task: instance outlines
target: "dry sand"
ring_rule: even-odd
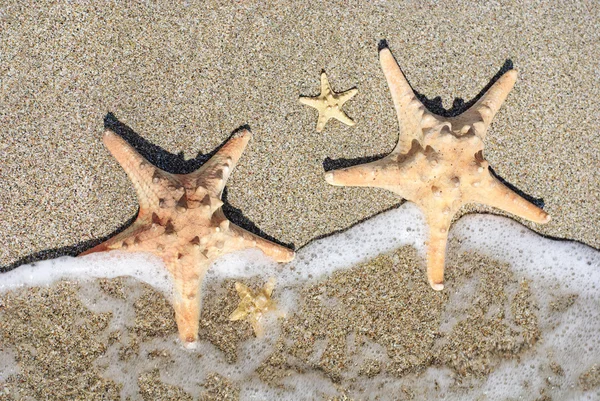
[[[228,183],[226,195],[230,220],[298,249],[313,239],[343,229],[402,202],[394,194],[375,189],[331,187],[323,179],[324,168],[339,166],[346,159],[368,158],[390,152],[398,138],[398,125],[389,92],[378,62],[377,43],[385,38],[415,91],[424,96],[427,106],[439,113],[457,113],[482,90],[499,71],[513,66],[520,71],[518,82],[492,124],[486,140],[485,156],[497,174],[526,194],[543,202],[553,221],[543,227],[520,221],[544,235],[580,241],[600,248],[600,134],[598,68],[600,9],[592,2],[563,2],[559,5],[542,2],[448,2],[439,6],[420,2],[270,2],[268,6],[246,1],[197,4],[193,2],[123,5],[107,2],[45,5],[8,0],[0,8],[0,269],[9,269],[27,261],[77,254],[129,223],[138,210],[134,191],[125,174],[99,140],[105,124],[120,129],[145,157],[167,171],[181,173],[196,169],[236,128],[248,124],[255,135]],[[322,134],[315,133],[317,112],[298,103],[299,95],[318,95],[320,70],[325,69],[336,92],[357,87],[360,93],[345,105],[346,113],[358,123],[353,128],[331,120]],[[366,371],[384,369],[418,371],[431,362],[430,349],[423,349],[422,360],[396,361],[389,366],[365,366]],[[343,292],[344,275],[362,273],[355,269],[323,283],[330,291]],[[487,363],[472,367],[455,360],[457,372],[486,373]],[[89,332],[102,329],[102,317],[88,317]],[[58,308],[68,309],[69,288],[60,291]],[[535,341],[534,333],[528,342],[506,345],[508,355]],[[281,350],[304,364],[302,348]],[[321,368],[334,379],[338,373],[321,360]],[[472,205],[463,211],[498,211]],[[139,383],[153,383],[153,373],[149,371]],[[90,338],[92,349],[101,352],[103,345]],[[219,391],[219,381],[215,376],[212,391]],[[334,348],[330,358],[344,358]],[[587,382],[599,381],[594,371]],[[110,390],[112,383],[100,383]]]

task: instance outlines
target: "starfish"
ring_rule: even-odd
[[[517,74],[515,70],[506,71],[472,107],[457,117],[446,118],[428,111],[417,98],[403,74],[389,49],[386,47],[380,50],[380,62],[392,95],[401,131],[397,145],[391,153],[380,160],[343,169],[327,172],[324,177],[329,184],[340,186],[365,186],[387,189],[418,205],[424,214],[429,228],[427,247],[427,274],[430,285],[436,290],[443,289],[444,260],[449,228],[453,217],[462,205],[469,203],[479,203],[492,206],[537,223],[546,223],[551,219],[548,214],[523,198],[499,181],[490,171],[488,162],[483,157],[484,140],[490,123],[516,82]]]
[[[250,322],[255,333],[256,337],[261,337],[265,334],[260,321],[263,315],[270,311],[273,311],[277,309],[276,303],[270,299],[275,285],[275,278],[271,278],[264,285],[261,290],[254,292],[247,286],[239,282],[235,282],[235,287],[241,300],[236,310],[234,310],[228,318],[232,321],[236,321],[244,318]]]
[[[249,130],[240,130],[196,171],[184,175],[168,173],[152,165],[124,140],[108,129],[103,136],[104,144],[121,165],[131,180],[136,191],[140,207],[137,219],[124,231],[82,254],[115,250],[131,252],[151,252],[162,259],[174,282],[174,297],[173,304],[180,338],[186,347],[193,348],[198,337],[200,310],[200,291],[203,278],[211,264],[224,254],[247,248],[257,248],[280,263],[293,260],[294,252],[286,248],[257,236],[231,223],[223,213],[221,197],[226,182],[251,137]]]
[[[358,89],[353,89],[340,93],[333,93],[325,72],[321,72],[321,91],[320,95],[313,97],[309,97],[301,96],[299,99],[300,103],[304,104],[317,109],[319,113],[318,121],[316,131],[321,133],[329,119],[334,118],[347,125],[352,126],[356,123],[347,116],[345,112],[341,110],[343,104],[358,93]]]

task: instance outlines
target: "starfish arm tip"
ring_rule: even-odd
[[[391,54],[391,52],[388,46],[387,45],[385,46],[381,46],[379,49],[379,55],[381,56],[383,54],[387,53]]]
[[[329,120],[322,121],[324,120],[320,118],[317,124],[316,131],[316,132],[321,133],[323,131],[327,121]]]
[[[258,319],[252,319],[251,322],[250,322],[256,337],[258,338],[262,338],[264,335],[264,330]]]
[[[354,126],[356,123],[349,117],[343,112],[342,112],[335,116],[333,117],[337,119],[337,120],[349,126]]]
[[[444,284],[442,283],[435,283],[431,281],[430,282],[430,286],[436,291],[440,291],[444,289]]]
[[[319,109],[319,103],[320,103],[319,99],[318,99],[314,97],[303,96],[299,97],[299,103],[300,103],[304,105],[318,109]]]
[[[261,240],[257,243],[257,247],[262,250],[263,253],[272,258],[279,263],[286,263],[292,261],[295,257],[295,252],[288,248],[278,244],[261,238]]]
[[[239,308],[230,314],[229,319],[231,321],[235,321],[240,320],[247,316],[248,312],[244,310]]]
[[[357,88],[353,88],[339,95],[339,101],[342,103],[344,103],[352,98],[359,93]]]
[[[248,128],[240,128],[233,136],[233,138],[246,138],[251,139],[252,137],[252,133],[250,129]]]
[[[244,296],[249,293],[250,293],[250,291],[249,287],[239,282],[235,282],[235,288],[238,293],[240,296]]]
[[[510,69],[504,74],[508,77],[512,79],[510,80],[516,80],[518,76],[518,71],[515,69]]]
[[[105,129],[102,136],[102,140],[106,146],[110,149],[111,145],[115,142],[119,140],[119,138],[115,132],[110,129],[106,128],[108,129]]]
[[[331,185],[336,185],[334,175],[335,174],[331,171],[324,173],[324,177],[325,181]]]
[[[273,255],[273,258],[279,263],[286,263],[291,261],[295,258],[296,254],[293,250],[283,247],[279,247],[281,248],[278,250],[276,255]]]
[[[542,214],[540,224],[545,224],[550,222],[552,218],[551,217],[550,215],[545,212],[541,212],[544,214]]]

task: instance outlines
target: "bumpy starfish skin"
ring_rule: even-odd
[[[358,93],[358,89],[353,89],[340,93],[333,93],[325,72],[321,72],[321,92],[319,96],[311,97],[299,97],[300,104],[301,103],[317,109],[319,114],[316,131],[318,132],[322,132],[328,120],[334,118],[347,125],[351,126],[355,125],[355,122],[347,116],[343,110],[341,110],[343,104]]]
[[[107,129],[103,138],[105,145],[127,173],[137,193],[140,208],[136,221],[126,230],[82,254],[114,250],[133,252],[150,252],[162,258],[174,281],[174,306],[180,339],[189,347],[197,340],[200,314],[200,289],[203,278],[210,265],[221,255],[243,249],[256,247],[280,263],[294,259],[293,251],[259,237],[231,223],[223,214],[221,196],[227,179],[239,159],[251,136],[248,130],[239,131],[209,160],[197,170],[186,175],[170,174],[152,165],[140,155],[124,139]]]
[[[251,324],[256,336],[261,338],[264,334],[264,330],[260,322],[264,314],[277,309],[276,303],[270,299],[275,285],[275,279],[271,278],[259,291],[255,292],[242,283],[236,282],[235,287],[241,300],[236,310],[230,315],[229,319],[233,321],[244,319],[248,320]]]
[[[492,206],[537,223],[547,223],[550,219],[549,215],[511,190],[490,173],[488,162],[483,158],[483,142],[489,125],[515,83],[517,75],[516,71],[510,70],[500,77],[478,102],[458,117],[447,118],[431,113],[416,97],[388,48],[380,50],[380,62],[389,86],[398,117],[401,131],[397,147],[381,160],[325,173],[325,179],[329,184],[343,186],[367,186],[387,189],[417,204],[424,213],[429,229],[427,248],[427,274],[430,285],[436,290],[443,289],[444,260],[449,227],[453,216],[463,204],[475,202]]]

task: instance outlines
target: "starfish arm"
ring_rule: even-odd
[[[429,234],[427,244],[427,275],[430,286],[437,291],[444,289],[444,272],[446,248],[448,236],[448,232],[451,222],[451,217],[446,217],[441,212],[433,214],[430,210],[427,220],[429,229]]]
[[[487,131],[494,117],[497,113],[515,84],[518,75],[516,70],[509,70],[501,76],[477,102],[464,113],[456,117],[455,121],[459,121],[459,125],[471,124],[476,135],[484,139]]]
[[[174,288],[174,296],[173,305],[180,339],[187,346],[192,346],[198,340],[198,334],[201,304],[200,288],[204,277],[209,265],[208,261],[199,264],[199,250],[195,247],[197,251],[184,254],[176,254],[164,257],[165,263],[173,278]]]
[[[142,219],[138,219],[133,224],[123,231],[107,240],[92,248],[78,255],[78,256],[82,256],[93,253],[109,251],[119,249],[128,250],[130,243],[134,243],[137,236],[148,229],[148,223]]]
[[[176,294],[173,304],[180,340],[185,344],[191,346],[197,340],[198,336],[200,313],[200,294],[198,293],[195,297],[189,298],[182,298],[180,294]]]
[[[250,316],[249,319],[250,322],[256,337],[261,339],[264,335],[264,330],[259,320],[261,320],[259,318],[254,316]]]
[[[316,130],[319,134],[320,133],[322,132],[327,122],[327,121],[331,118],[323,114],[319,111],[319,115]]]
[[[347,101],[353,97],[358,93],[358,89],[354,88],[342,93],[338,94],[337,97],[340,104],[342,105]]]
[[[247,297],[251,297],[252,296],[252,292],[250,288],[242,283],[238,282],[235,283],[235,288],[239,296],[242,300]]]
[[[534,222],[539,224],[543,224],[549,222],[551,218],[549,214],[517,194],[494,177],[491,177],[491,183],[482,188],[483,189],[472,194],[470,197],[473,202],[485,204],[505,211],[520,217]]]
[[[167,175],[169,174],[153,166],[122,138],[107,128],[103,136],[103,142],[107,148],[126,172],[136,191],[140,208],[140,214],[144,214],[148,210],[157,206],[159,201],[157,196],[154,191],[152,181],[155,174]]]
[[[295,255],[295,252],[285,247],[265,239],[247,231],[242,228],[237,226],[233,223],[229,223],[229,232],[240,240],[237,246],[238,249],[243,249],[255,247],[261,250],[266,255],[273,258],[276,261],[281,263],[288,262],[294,259]]]
[[[392,156],[389,155],[381,159],[371,162],[337,170],[329,171],[325,173],[325,180],[330,184],[336,186],[350,186],[373,187],[388,189],[397,186],[399,179],[400,181],[398,164],[394,160]]]
[[[335,118],[341,122],[349,126],[353,126],[356,124],[355,123],[352,119],[347,116],[345,112],[340,110],[340,112],[334,115],[334,119]]]
[[[384,48],[379,52],[381,66],[391,92],[393,102],[396,110],[401,131],[398,143],[393,152],[402,154],[406,153],[411,149],[413,140],[422,141],[422,129],[428,127],[432,126],[437,122],[437,118],[433,114],[426,110],[425,106],[418,100],[396,61],[388,48]]]
[[[263,290],[267,297],[271,297],[273,291],[276,283],[276,279],[273,277],[271,277],[265,284],[263,287]]]
[[[242,306],[244,305],[240,305],[230,314],[229,319],[231,321],[235,321],[243,319],[248,315],[248,311]]]
[[[326,74],[327,73],[323,72],[321,74],[321,94],[319,95],[326,95],[332,92],[332,90]]]
[[[216,197],[220,197],[225,186],[226,182],[237,163],[247,145],[252,135],[249,130],[244,129],[237,132],[204,164],[197,170],[189,175],[190,177],[198,179],[197,185],[203,186],[212,193]]]
[[[301,96],[299,99],[299,102],[305,105],[307,105],[314,108],[318,108],[321,102],[319,98],[317,97],[305,97]]]

